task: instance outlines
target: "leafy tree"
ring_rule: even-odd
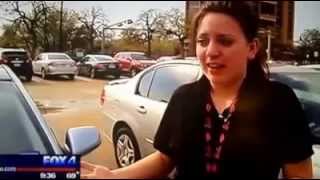
[[[318,53],[318,57],[315,57],[313,52],[318,51],[316,52],[320,53],[320,30],[318,29],[308,29],[303,32],[304,33],[300,36],[300,40],[298,41],[298,45],[295,49],[295,52],[297,59],[301,60],[305,60],[307,59],[310,61],[319,61],[319,55]],[[309,58],[307,58],[307,55],[309,55]]]

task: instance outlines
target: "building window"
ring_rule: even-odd
[[[261,8],[260,10],[261,14],[274,15],[276,15],[276,6],[274,4],[266,3],[261,3]]]

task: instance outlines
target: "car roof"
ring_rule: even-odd
[[[116,54],[140,54],[145,55],[145,53],[144,52],[130,51],[122,51],[124,52],[119,52]]]
[[[94,54],[88,54],[85,56],[94,57],[108,57],[112,58],[112,56],[108,55]]]
[[[44,52],[39,54],[53,55],[68,55],[66,53],[56,52]]]
[[[12,79],[9,74],[6,68],[8,68],[3,65],[0,65],[0,81],[11,81]]]
[[[200,65],[199,61],[192,60],[182,59],[172,59],[174,60],[160,62],[156,64],[162,65],[169,64],[167,65],[174,64],[187,64],[196,65]]]
[[[282,65],[284,66],[279,66],[271,67],[270,70],[271,73],[282,72],[301,73],[320,73],[319,69],[318,69],[314,67],[303,67],[291,65]]]
[[[0,52],[5,52],[3,51],[8,52],[26,52],[24,49],[20,48],[0,48]]]

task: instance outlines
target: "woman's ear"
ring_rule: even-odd
[[[249,60],[253,60],[255,57],[260,47],[260,43],[258,39],[259,38],[254,38],[253,41],[252,40],[249,44],[249,49],[248,58]]]

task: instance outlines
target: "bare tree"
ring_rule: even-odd
[[[180,46],[180,51],[181,55],[183,55],[184,41],[186,38],[186,34],[187,28],[185,24],[185,17],[184,13],[181,10],[174,8],[165,13],[165,21],[166,19],[164,30],[165,28],[165,34],[169,36],[171,36],[178,39]]]
[[[29,2],[17,1],[6,1],[2,3],[2,7],[8,15],[14,17],[8,21],[16,25],[18,30],[21,35],[30,54],[33,59],[40,44],[39,41],[41,35],[40,30],[41,24],[44,17],[48,10],[47,4],[43,1],[33,1]],[[27,6],[31,7],[31,10],[26,8]]]
[[[142,31],[142,35],[144,35],[146,42],[147,40],[148,49],[147,53],[150,57],[151,53],[151,47],[152,33],[160,33],[164,26],[165,21],[164,20],[163,16],[159,10],[154,9],[150,9],[144,12],[140,15],[138,20],[138,24],[143,27],[144,31]]]
[[[102,28],[102,27],[106,21],[107,21],[106,16],[101,8],[92,7],[90,10],[85,10],[80,13],[79,20],[82,24],[84,28],[85,28],[87,32],[87,36],[86,36],[88,43],[89,47],[88,48],[90,52],[93,51],[94,46],[94,42],[95,40],[99,35],[98,29]]]

